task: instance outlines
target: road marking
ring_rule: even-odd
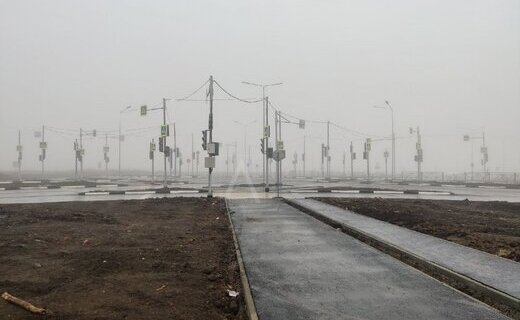
[[[87,187],[83,185],[75,186],[77,185],[74,185],[70,186],[63,186],[60,188],[65,189],[77,189],[83,188]]]
[[[170,190],[170,194],[174,194],[191,193],[198,193],[198,190]]]
[[[360,193],[360,190],[331,190],[332,193],[343,193],[352,194],[356,194]]]
[[[146,191],[127,191],[126,190],[125,195],[131,195],[148,194],[154,194],[157,192],[153,190],[148,190]]]
[[[119,185],[115,184],[102,184],[100,185],[96,185],[96,188],[109,187],[116,187]]]
[[[88,196],[91,195],[109,195],[109,192],[86,192],[84,195]]]
[[[376,194],[404,194],[404,191],[400,191],[386,190],[374,190],[373,193]]]
[[[35,186],[33,187],[20,187],[20,190],[37,190],[46,189],[49,187],[43,186]]]

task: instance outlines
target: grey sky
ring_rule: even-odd
[[[469,171],[469,146],[461,141],[464,133],[478,134],[484,128],[488,136],[491,170],[520,171],[520,3],[516,1],[194,1],[0,1],[0,170],[9,170],[16,157],[15,144],[18,129],[23,129],[24,167],[38,168],[38,147],[32,132],[43,124],[54,127],[116,130],[120,111],[124,106],[157,105],[163,97],[179,98],[191,92],[212,75],[231,92],[242,97],[255,98],[261,94],[258,89],[240,84],[242,80],[257,82],[284,82],[283,86],[271,89],[269,94],[273,103],[285,111],[305,119],[330,120],[349,128],[379,136],[389,136],[390,113],[371,107],[389,100],[395,108],[397,136],[408,136],[408,127],[420,125],[424,133],[425,171]],[[216,140],[242,146],[242,127],[232,122],[258,120],[247,135],[257,159],[262,118],[260,106],[227,101],[216,102]],[[172,102],[169,119],[177,123],[181,148],[188,154],[193,131],[196,149],[200,146],[200,130],[207,124],[207,106],[202,102]],[[73,164],[72,139],[49,132],[48,168],[69,170]],[[129,138],[125,143],[126,150],[125,167],[147,168],[147,140],[158,133],[148,132],[148,136]],[[339,168],[343,152],[350,140],[355,139],[357,151],[361,151],[361,140],[333,129],[332,147],[333,165]],[[398,140],[398,170],[413,170],[414,139]],[[314,152],[315,169],[324,126],[308,124],[308,153]],[[160,121],[159,113],[143,118],[127,113],[123,123],[126,129],[152,126]],[[102,158],[102,139],[87,141],[86,166],[94,168]],[[301,149],[301,131],[289,126],[284,132],[288,154]],[[382,163],[382,152],[390,143],[378,143],[374,150],[374,161]],[[116,167],[116,143],[112,140],[111,166]]]

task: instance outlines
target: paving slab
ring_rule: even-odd
[[[317,212],[329,219],[348,226],[366,234],[373,238],[399,248],[404,251],[409,252],[425,260],[462,275],[508,296],[516,301],[520,298],[520,263],[448,241],[369,217],[312,199],[294,199],[290,201],[305,209]]]
[[[325,224],[281,201],[272,199],[239,199],[229,201],[230,212],[257,310],[260,319],[435,319],[509,319],[497,311],[453,289],[401,262]]]

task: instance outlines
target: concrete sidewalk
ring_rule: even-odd
[[[352,212],[316,200],[306,199],[295,199],[289,201],[300,207],[318,214],[339,224],[345,225],[370,238],[385,243],[402,251],[410,253],[429,263],[437,265],[470,279],[479,285],[483,285],[494,291],[498,291],[504,299],[510,299],[509,303],[516,305],[517,310],[520,296],[520,263],[441,239]]]
[[[229,200],[231,215],[255,302],[260,319],[508,319],[495,310],[442,284],[436,280],[361,242],[340,232],[281,201],[244,199],[240,200]]]

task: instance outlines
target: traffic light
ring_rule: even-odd
[[[202,146],[203,150],[207,150],[207,130],[202,130]]]
[[[159,152],[164,152],[164,137],[159,137]]]
[[[261,153],[264,154],[265,154],[265,141],[262,137],[260,140],[261,144]]]

